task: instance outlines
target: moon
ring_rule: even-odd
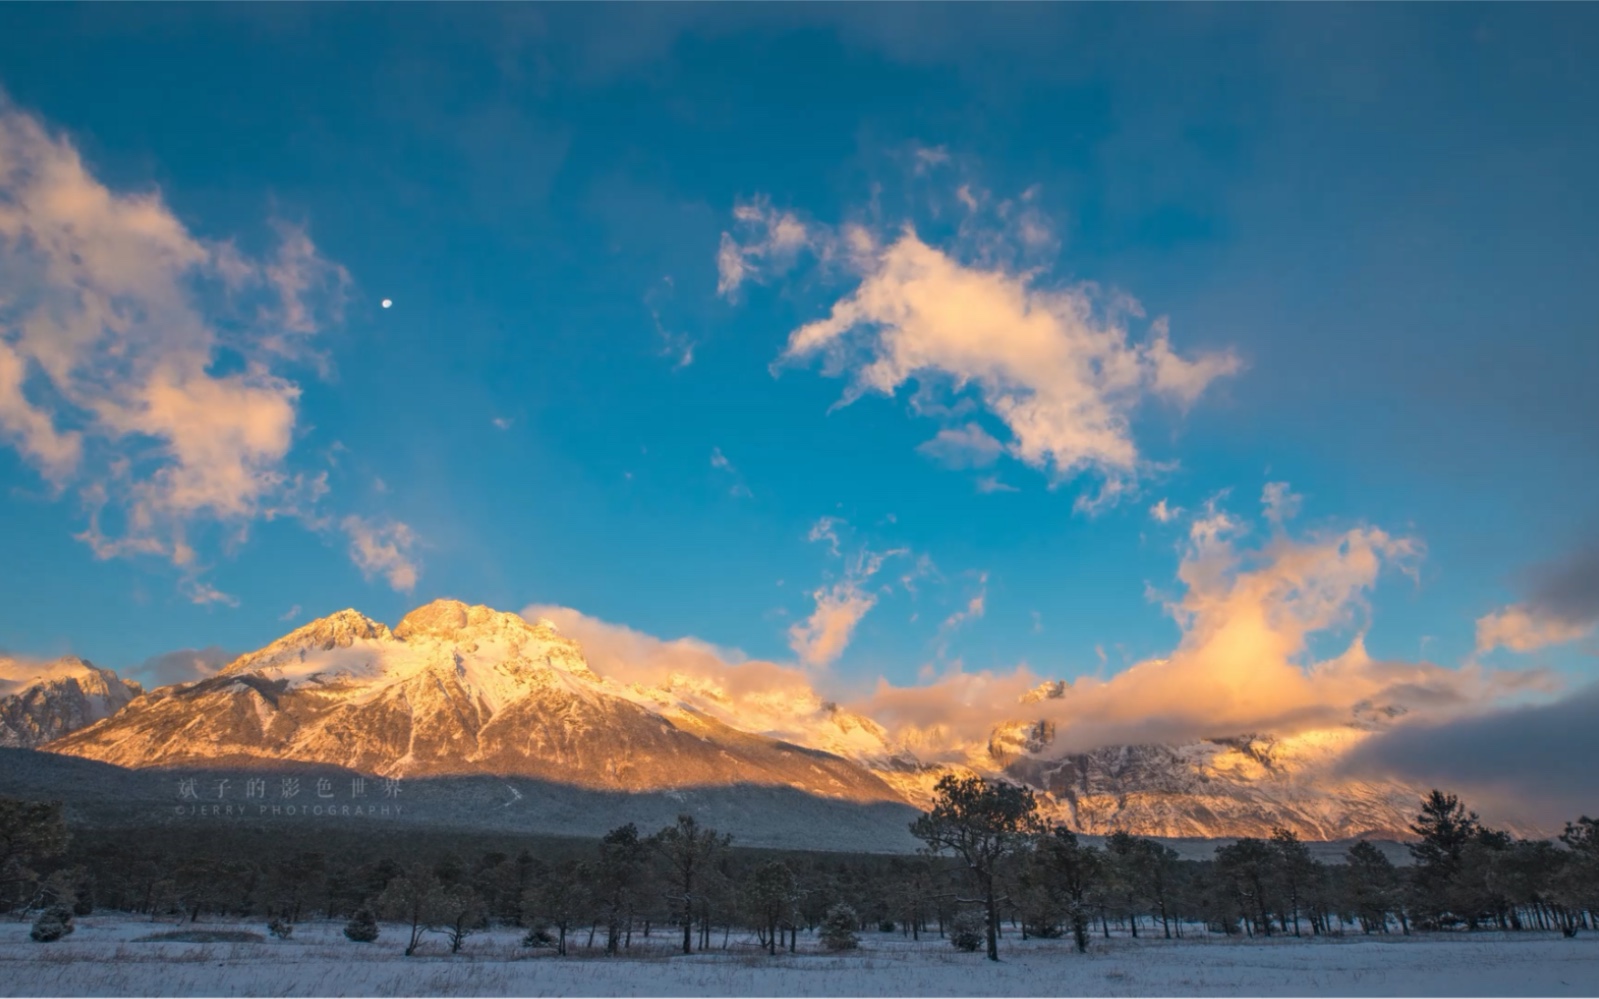
[[[393,303],[391,299],[384,298],[381,302],[381,307],[385,309],[390,309]]]

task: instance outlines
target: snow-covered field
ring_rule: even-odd
[[[430,936],[416,957],[402,958],[402,929],[388,925],[377,944],[347,943],[336,924],[303,924],[287,942],[203,943],[138,940],[149,935],[190,929],[264,932],[254,923],[182,925],[109,917],[86,917],[73,936],[52,944],[33,943],[26,923],[0,923],[0,996],[359,996],[416,995],[689,996],[1196,995],[1327,996],[1599,996],[1599,938],[1588,934],[1572,941],[1541,934],[1239,941],[1214,937],[1183,940],[1096,940],[1088,955],[1076,955],[1063,941],[1004,939],[998,966],[936,939],[913,943],[895,935],[867,933],[860,951],[842,957],[823,953],[803,939],[801,953],[770,958],[748,941],[689,957],[672,954],[669,938],[635,939],[628,956],[612,960],[578,951],[563,960],[544,950],[531,957],[510,929],[475,936],[452,958],[441,936]]]

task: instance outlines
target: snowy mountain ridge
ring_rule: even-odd
[[[161,688],[135,698],[120,711],[55,740],[48,750],[128,767],[206,765],[265,766],[286,761],[335,764],[385,776],[520,775],[594,789],[649,792],[748,784],[791,788],[834,800],[926,805],[940,776],[953,771],[1008,777],[1034,786],[1049,814],[1091,834],[1123,828],[1149,835],[1215,837],[1264,834],[1279,824],[1314,839],[1403,832],[1420,790],[1395,783],[1352,781],[1337,775],[1336,761],[1383,722],[1380,715],[1280,739],[1267,735],[1223,737],[1177,746],[1115,746],[1084,752],[1060,752],[1052,723],[1025,719],[1040,701],[1065,695],[1067,685],[1051,681],[1019,700],[1015,721],[997,726],[986,744],[936,764],[922,762],[878,722],[823,700],[806,685],[730,692],[713,678],[673,672],[654,683],[622,683],[591,670],[580,646],[549,622],[443,599],[411,611],[392,629],[350,609],[313,621],[199,681]]]
[[[137,682],[120,679],[114,671],[101,668],[75,656],[66,656],[44,663],[31,663],[0,656],[0,747],[33,748],[112,715],[144,691]]]
[[[515,615],[449,601],[436,601],[411,612],[392,630],[351,610],[320,619],[230,664],[214,677],[151,691],[117,715],[52,743],[49,750],[129,767],[214,764],[263,766],[287,760],[334,764],[387,776],[494,774],[534,777],[591,788],[632,791],[752,784],[794,787],[818,796],[858,801],[895,800],[895,792],[868,770],[840,757],[737,729],[681,703],[660,704],[660,693],[626,687],[592,673],[577,646],[547,623],[530,623]]]

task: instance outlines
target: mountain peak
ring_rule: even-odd
[[[115,713],[144,690],[137,682],[120,679],[114,671],[98,667],[76,655],[68,655],[43,663],[0,657],[0,747],[34,747]]]
[[[518,615],[482,605],[470,605],[454,599],[438,599],[414,609],[405,615],[393,630],[394,637],[406,642],[421,638],[436,638],[452,642],[467,637],[467,633],[510,633],[517,634],[540,631],[539,626],[530,624]]]
[[[392,635],[384,624],[372,620],[354,609],[345,609],[307,623],[259,650],[240,657],[220,671],[220,675],[232,675],[252,672],[288,657],[303,659],[307,652],[347,648],[361,640],[382,640]]]
[[[405,615],[394,629],[394,636],[403,640],[423,635],[451,639],[468,626],[473,608],[460,601],[451,599],[438,599],[414,609]]]

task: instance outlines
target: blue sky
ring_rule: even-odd
[[[86,414],[109,378],[133,377],[84,350],[76,389],[27,366],[20,398],[84,442],[81,460],[51,477],[14,418],[0,451],[0,648],[37,657],[71,651],[121,669],[177,647],[254,648],[310,618],[350,605],[387,622],[439,595],[499,606],[559,605],[669,639],[689,634],[760,658],[804,661],[842,686],[1025,664],[1043,676],[1109,675],[1184,642],[1179,565],[1200,563],[1203,511],[1228,513],[1243,565],[1271,563],[1273,537],[1332,540],[1369,525],[1410,543],[1349,587],[1293,654],[1305,663],[1337,655],[1360,630],[1374,659],[1553,669],[1578,682],[1592,678],[1599,602],[1580,582],[1599,527],[1599,335],[1594,316],[1599,12],[1573,7],[984,6],[98,7],[47,5],[0,10],[0,68],[12,149],[75,149],[91,181],[123,200],[151,196],[208,259],[177,274],[186,313],[208,327],[202,383],[254,384],[287,435],[250,460],[271,485],[200,508],[175,493],[173,433],[204,436],[192,415],[157,433],[129,410],[113,432]],[[1025,436],[1001,414],[970,357],[838,406],[887,341],[880,324],[846,331],[836,373],[818,355],[782,361],[790,336],[870,281],[906,227],[960,274],[1104,305],[1129,295],[1144,313],[1119,319],[1134,352],[1166,318],[1175,355],[1231,360],[1188,399],[1141,382],[1118,397],[1133,464],[1018,457]],[[3,298],[29,309],[41,250],[10,242]],[[821,604],[848,611],[826,650],[795,637]],[[1303,498],[1290,524],[1273,528],[1260,497],[1276,481]],[[988,437],[939,461],[925,443],[976,426]],[[225,465],[242,438],[219,433],[188,452]],[[865,263],[848,256],[852,224],[877,240]],[[723,234],[751,271],[729,288]],[[1082,510],[1110,475],[1125,487],[1115,500]],[[18,306],[0,330],[23,357]],[[1478,642],[1483,618],[1504,623],[1506,641]],[[1011,328],[971,325],[975,351]],[[176,350],[152,327],[137,350]],[[82,538],[98,508],[99,550]]]

